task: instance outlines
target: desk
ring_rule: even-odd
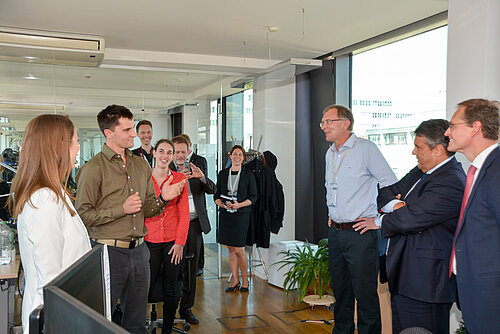
[[[20,259],[18,256],[8,265],[0,265],[0,334],[9,334],[9,321],[13,323],[14,307],[14,299],[15,285],[20,263]]]

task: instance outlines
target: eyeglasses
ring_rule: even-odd
[[[463,124],[467,124],[470,122],[459,122],[455,123],[449,123],[449,128],[450,130],[454,130],[454,128],[458,125]]]
[[[325,120],[320,122],[319,125],[321,129],[326,123],[327,126],[331,124],[333,122],[341,121],[345,121],[345,119],[327,119]]]

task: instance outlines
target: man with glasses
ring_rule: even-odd
[[[329,263],[333,291],[336,298],[335,313],[335,326],[332,332],[336,334],[354,333],[354,301],[357,300],[358,322],[358,334],[381,333],[380,307],[377,290],[379,232],[374,222],[377,212],[377,185],[384,187],[397,182],[397,178],[375,144],[365,139],[357,137],[353,132],[354,119],[350,109],[340,105],[330,105],[324,109],[320,125],[328,142],[332,143],[326,154],[325,184],[327,193],[328,219],[329,229],[328,233]]]
[[[499,122],[499,102],[482,99],[469,99],[458,104],[458,108],[452,118],[448,129],[444,134],[450,138],[449,150],[463,153],[470,162],[458,225],[455,235],[451,255],[449,275],[453,272],[456,276],[459,299],[467,333],[500,333],[500,303],[500,150],[498,146]]]
[[[444,134],[449,124],[445,119],[432,119],[421,123],[415,131],[414,148],[412,153],[417,157],[418,165],[397,183],[380,189],[378,197],[379,206],[386,213],[380,218],[382,235],[390,239],[387,255],[387,273],[391,297],[393,332],[398,333],[407,328],[422,327],[435,334],[449,334],[449,311],[456,298],[456,283],[448,278],[449,260],[453,238],[457,225],[465,184],[465,174],[461,165],[448,150],[449,140]]]

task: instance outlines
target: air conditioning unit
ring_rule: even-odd
[[[104,47],[105,43],[104,38],[98,36],[82,35],[40,31],[4,27],[0,27],[0,60],[9,61],[15,61],[62,65],[96,67],[100,66],[104,57]]]

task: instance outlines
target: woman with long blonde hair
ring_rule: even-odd
[[[21,259],[25,274],[26,283],[23,301],[22,318],[24,333],[29,333],[29,315],[38,305],[43,304],[43,286],[91,249],[87,232],[71,201],[71,197],[66,190],[67,181],[79,149],[78,138],[75,127],[68,117],[60,115],[41,115],[28,122],[21,147],[18,171],[12,182],[9,206],[17,222]]]

